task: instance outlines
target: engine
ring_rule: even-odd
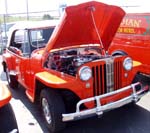
[[[84,64],[91,61],[97,60],[105,57],[101,55],[101,49],[98,47],[87,47],[85,48],[77,48],[64,50],[50,53],[46,62],[45,65],[47,68],[62,72],[70,75],[75,76],[78,68],[79,67],[83,64]]]

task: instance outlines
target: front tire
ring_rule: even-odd
[[[41,107],[43,112],[43,117],[44,115],[45,121],[47,126],[50,131],[51,132],[53,133],[61,130],[65,128],[65,124],[62,120],[62,114],[66,112],[65,109],[64,103],[61,97],[56,91],[48,89],[45,89],[41,91],[40,99],[41,103]]]

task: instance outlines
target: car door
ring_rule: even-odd
[[[18,41],[21,39],[21,35],[20,37],[18,36],[19,32],[18,31],[14,31],[12,35],[10,40],[11,40],[9,45],[7,49],[6,48],[7,53],[6,51],[7,57],[7,66],[9,70],[9,73],[12,75],[17,76],[17,80],[18,79],[18,75],[20,75],[19,71],[18,70],[18,65],[19,59],[17,59],[21,56],[22,52],[20,48],[21,48],[21,41]]]
[[[18,75],[18,79],[19,83],[21,83],[26,89],[30,89],[30,62],[30,43],[29,39],[28,30],[18,30],[18,32],[17,30],[15,34],[14,41],[16,46],[19,45],[18,49],[20,50],[20,54],[17,54],[15,58],[16,58],[16,71]]]

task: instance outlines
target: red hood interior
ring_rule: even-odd
[[[73,6],[67,7],[61,19],[59,24],[55,29],[50,39],[46,48],[47,52],[51,50],[51,49],[67,47],[76,45],[89,44],[100,44],[101,41],[106,51],[108,48],[116,32],[125,13],[120,7],[109,5],[98,2],[93,1]],[[99,36],[100,35],[101,40],[100,42]]]

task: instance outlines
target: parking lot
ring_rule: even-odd
[[[135,106],[128,105],[115,110],[110,111],[106,113],[101,117],[99,118],[95,117],[83,120],[68,123],[66,129],[61,132],[66,133],[100,133],[98,132],[105,133],[149,133],[150,129],[150,93],[149,93],[143,97]],[[11,101],[11,104],[14,110],[16,117],[20,133],[28,133],[26,132],[35,133],[43,133],[49,132],[43,123],[43,120],[41,114],[41,110],[40,112],[39,106],[32,103],[28,100],[24,92],[23,88],[20,87],[16,90],[10,89],[12,93],[13,97]],[[2,70],[2,66],[0,67],[1,73],[1,79],[3,83],[7,84],[5,74]]]

